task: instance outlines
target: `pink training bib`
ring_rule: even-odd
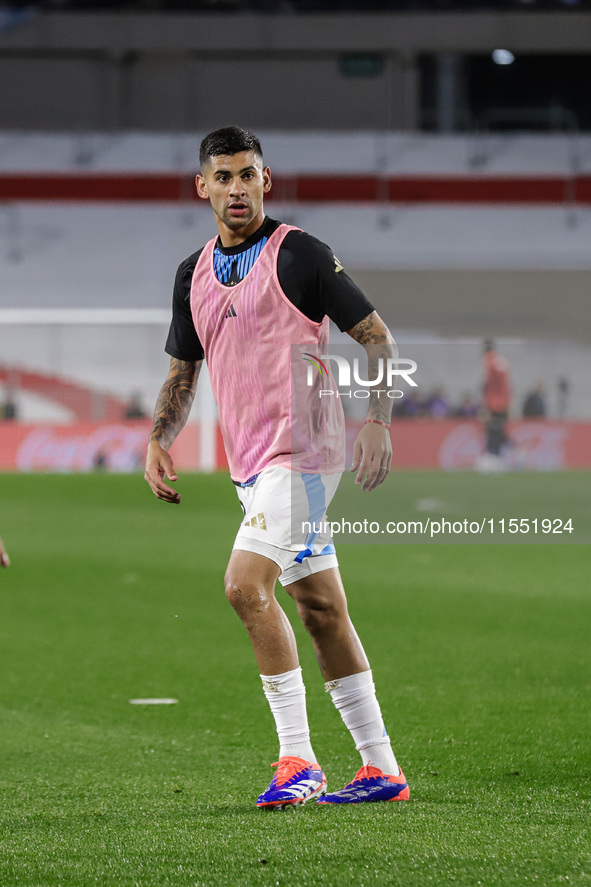
[[[312,322],[290,302],[281,289],[277,274],[277,259],[280,246],[289,231],[301,229],[282,224],[270,236],[250,271],[240,283],[228,288],[218,281],[213,266],[216,237],[206,244],[194,270],[190,297],[193,321],[203,348],[219,413],[219,419],[232,479],[244,482],[270,465],[283,465],[292,469],[315,473],[334,473],[344,470],[344,422],[340,401],[335,397],[320,397],[320,385],[336,387],[332,379],[312,379],[302,353],[318,357],[325,353],[329,335],[329,319],[325,316],[321,323]]]

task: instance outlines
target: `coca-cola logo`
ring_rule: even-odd
[[[20,471],[27,472],[36,470],[55,471],[89,471],[101,466],[113,471],[123,472],[133,470],[141,464],[146,443],[146,428],[117,424],[102,426],[91,431],[81,433],[67,427],[41,427],[30,432],[21,443],[16,456],[17,467]]]
[[[537,422],[523,422],[511,429],[510,438],[517,456],[522,453],[525,459],[523,467],[534,470],[547,471],[562,469],[566,466],[565,446],[569,433],[567,428],[563,426],[555,426]]]
[[[464,470],[473,468],[476,459],[482,451],[484,442],[483,431],[479,426],[471,423],[457,425],[442,442],[439,453],[439,465],[446,470]]]
[[[537,422],[522,422],[512,426],[509,435],[510,443],[505,447],[503,455],[507,468],[519,468],[542,471],[557,470],[566,467],[566,456],[565,447],[569,432],[566,426]],[[439,465],[446,470],[473,469],[476,458],[484,451],[485,439],[484,427],[467,422],[458,426],[448,434],[441,445],[439,453]]]

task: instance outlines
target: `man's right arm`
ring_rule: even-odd
[[[154,415],[154,422],[147,453],[145,478],[155,495],[162,500],[177,504],[181,503],[181,495],[163,481],[165,476],[173,482],[178,479],[168,450],[186,423],[194,399],[199,373],[203,361],[185,361],[172,357],[168,375],[158,397]]]

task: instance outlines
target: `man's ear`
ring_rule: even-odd
[[[207,186],[204,178],[201,174],[197,174],[195,179],[195,183],[198,196],[203,199],[208,199],[209,195],[208,194]]]
[[[268,193],[272,187],[271,170],[267,165],[262,171],[263,181],[263,189],[264,193]]]

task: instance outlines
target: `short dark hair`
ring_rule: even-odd
[[[242,152],[253,151],[262,161],[263,157],[261,146],[257,137],[247,130],[236,126],[227,126],[210,133],[202,140],[200,147],[199,158],[201,169],[213,156],[232,155]]]

